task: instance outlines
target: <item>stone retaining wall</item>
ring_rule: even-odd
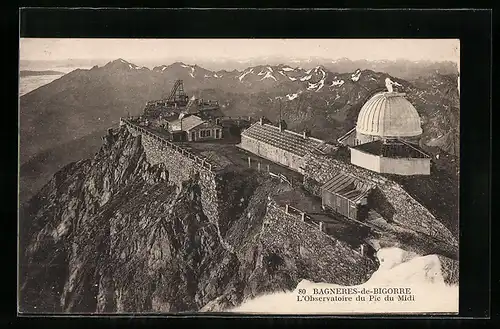
[[[340,172],[351,174],[361,179],[373,184],[378,188],[377,194],[384,199],[383,202],[376,202],[381,205],[386,204],[385,208],[390,207],[390,211],[385,211],[389,209],[380,209],[383,212],[392,214],[392,218],[385,218],[386,220],[395,222],[404,227],[426,234],[443,241],[458,246],[458,243],[451,232],[439,221],[434,216],[430,211],[408,194],[399,184],[380,175],[362,168],[351,165],[330,157],[316,154],[310,154],[305,157],[304,177],[305,187],[312,193],[318,195],[319,187]]]
[[[134,137],[140,135],[142,145],[145,151],[147,161],[152,165],[163,163],[169,173],[169,181],[175,184],[181,189],[182,183],[198,176],[201,190],[201,200],[204,213],[211,222],[216,225],[220,234],[219,225],[219,221],[227,216],[224,211],[223,201],[220,194],[223,189],[221,178],[216,172],[209,169],[206,164],[202,165],[199,160],[191,156],[189,152],[178,151],[182,148],[175,149],[166,145],[153,136],[143,133],[131,124],[122,123]],[[220,237],[223,244],[222,236]]]
[[[267,213],[264,220],[264,227],[262,233],[262,239],[269,250],[280,250],[284,248],[288,254],[298,257],[297,261],[305,261],[308,265],[308,270],[312,276],[321,278],[327,282],[345,285],[356,285],[365,282],[377,268],[377,264],[367,256],[363,256],[345,244],[319,230],[317,226],[302,222],[299,215],[288,214],[270,201],[267,208]]]

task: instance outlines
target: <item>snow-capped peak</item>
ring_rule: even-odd
[[[300,93],[301,95],[302,91],[300,89],[297,93],[289,94],[286,95],[286,98],[291,101],[292,100],[297,98]]]
[[[300,77],[300,81],[305,81],[310,80],[312,76],[311,75],[307,75],[305,76],[301,78]]]
[[[271,78],[275,80],[276,81],[278,80],[270,73],[272,72],[266,72],[266,75],[260,80],[263,80],[267,78]]]
[[[248,71],[247,71],[237,78],[241,81],[239,82],[242,82],[242,80],[247,74],[252,73],[253,73],[253,68],[251,69]]]
[[[357,69],[351,76],[351,80],[355,82],[359,80],[361,74],[361,70],[359,69]]]
[[[337,86],[339,87],[343,85],[345,81],[343,80],[339,80],[337,79],[332,81],[332,85],[329,87],[333,87]]]
[[[282,70],[286,72],[292,71],[296,70],[290,67],[283,67]]]

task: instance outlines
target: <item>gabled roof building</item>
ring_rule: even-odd
[[[242,132],[240,147],[263,158],[267,159],[302,173],[302,167],[304,163],[303,157],[309,152],[316,152],[324,154],[330,152],[334,147],[326,143],[322,140],[311,137],[307,132],[303,132],[302,134],[285,129],[283,123],[278,126],[266,123],[261,119],[259,122],[255,123]]]
[[[195,115],[187,115],[169,123],[168,124],[168,130],[172,137],[172,141],[198,141],[219,139],[223,139],[223,127],[211,121],[203,119]]]

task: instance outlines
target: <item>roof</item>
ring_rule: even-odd
[[[185,131],[189,130],[203,123],[205,123],[206,122],[197,116],[193,115],[189,115],[189,116],[173,121],[169,124],[169,130],[172,131],[181,131],[179,130]]]
[[[356,203],[369,194],[373,187],[372,185],[365,183],[359,179],[353,176],[342,173],[339,173],[322,186],[322,190],[330,192],[339,195],[348,199]]]
[[[414,106],[404,97],[405,93],[387,92],[382,92],[376,94],[364,104],[359,113],[356,128],[357,132],[368,135],[386,137],[403,137],[418,136],[422,134],[421,121],[418,113]]]
[[[430,158],[430,156],[418,146],[399,140],[385,142],[381,140],[375,141],[351,147],[352,148],[367,153],[384,157],[395,158]]]
[[[344,144],[344,141],[351,137],[356,131],[356,127],[354,127],[345,134],[336,140],[340,143],[343,144]]]
[[[279,127],[268,124],[261,124],[258,121],[242,132],[242,136],[248,137],[268,144],[295,154],[299,156],[304,156],[309,152],[315,150],[321,153],[325,153],[322,150],[324,142],[318,139],[309,137],[305,138],[302,134],[287,130],[280,131]]]

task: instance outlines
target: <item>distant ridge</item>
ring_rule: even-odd
[[[36,76],[51,75],[64,75],[65,73],[63,72],[50,70],[40,71],[21,70],[20,73],[20,77]]]

